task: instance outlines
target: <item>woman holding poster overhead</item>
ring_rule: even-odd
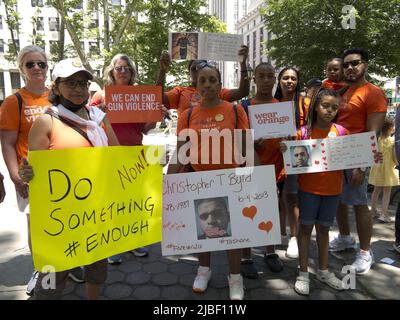
[[[81,63],[72,59],[65,59],[55,65],[52,76],[54,82],[48,100],[54,105],[37,119],[30,130],[28,146],[30,151],[88,147],[114,145],[118,145],[117,139],[103,112],[97,108],[86,108],[89,97],[89,80],[93,79],[92,74],[83,68]],[[107,277],[107,260],[102,260],[84,267],[84,275],[87,291],[87,299],[98,299],[101,287]],[[51,299],[60,298],[65,285],[69,270],[55,273],[55,288],[46,289],[42,287],[42,281],[47,275],[40,272],[34,291],[34,299]],[[20,169],[25,180],[30,180],[32,175],[27,174],[27,163]]]
[[[184,110],[198,105],[201,99],[201,95],[197,87],[197,73],[198,67],[208,62],[205,60],[191,60],[188,67],[190,74],[191,86],[186,87],[178,86],[165,93],[164,100],[169,109],[177,109],[178,113],[178,116],[182,114]],[[239,57],[243,60],[240,61],[240,81],[239,88],[235,89],[231,89],[221,88],[219,95],[220,99],[231,102],[241,99],[248,96],[250,87],[250,80],[248,76],[247,64],[248,50],[249,50],[247,46],[242,45],[238,52]]]
[[[111,60],[110,65],[106,68],[105,75],[105,80],[109,86],[120,85],[134,85],[137,79],[137,71],[133,62],[126,54],[116,54]],[[118,139],[120,144],[126,146],[138,146],[142,145],[143,135],[147,133],[156,126],[156,123],[113,123],[112,126]],[[104,110],[104,90],[96,92],[90,101],[90,106],[97,106]],[[136,257],[144,257],[148,255],[148,251],[144,248],[138,248],[132,251]],[[118,254],[109,258],[108,262],[114,265],[122,263],[122,255]],[[169,56],[163,55],[160,60],[160,78],[164,78],[165,68],[162,68],[165,59],[169,59]],[[168,111],[163,105],[162,108],[164,115],[168,114]]]
[[[224,154],[224,144],[229,142],[221,139],[222,135],[218,135],[223,129],[225,134],[230,131],[232,135],[232,143],[235,129],[241,130],[243,137],[243,146],[242,150],[246,150],[244,130],[249,129],[248,119],[243,108],[237,108],[228,102],[221,100],[219,94],[221,90],[221,78],[219,70],[211,65],[205,63],[198,66],[196,71],[197,77],[197,89],[201,96],[199,107],[192,107],[182,113],[178,121],[178,133],[177,154],[180,155],[181,149],[184,150],[185,139],[189,131],[196,134],[199,139],[192,137],[188,138],[194,149],[198,150],[198,158],[194,153],[189,155],[189,160],[192,171],[202,171],[234,168],[239,166],[235,161],[233,154]],[[240,273],[241,248],[227,251],[229,260],[230,274],[228,278],[230,293],[230,299],[235,300],[242,300],[244,295],[243,279]],[[212,273],[210,269],[210,252],[199,253],[199,268],[193,286],[193,291],[200,294],[206,290]],[[211,128],[218,136],[213,138],[220,139],[220,148],[216,149],[216,144],[202,144],[200,137],[202,133],[209,132]],[[174,164],[170,164],[168,173],[179,173],[182,166],[179,161],[183,161],[178,157],[178,163]],[[221,160],[217,163],[212,162],[212,153],[219,153]],[[206,160],[202,156],[209,154]]]

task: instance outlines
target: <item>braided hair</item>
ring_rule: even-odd
[[[340,101],[341,97],[340,94],[335,90],[324,88],[320,88],[311,98],[308,115],[307,124],[307,136],[311,138],[312,127],[315,122],[316,122],[317,116],[317,112],[316,110],[324,96],[330,96],[338,98]],[[338,113],[332,121],[334,123],[337,119]]]

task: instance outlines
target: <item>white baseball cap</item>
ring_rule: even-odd
[[[93,76],[89,71],[85,69],[80,61],[75,59],[69,58],[70,59],[66,59],[62,60],[55,65],[52,74],[52,78],[54,82],[58,78],[66,78],[76,73],[81,72],[85,72],[90,80],[92,80]]]

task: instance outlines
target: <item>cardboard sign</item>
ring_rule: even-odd
[[[289,102],[271,103],[267,104],[253,105],[248,107],[250,124],[252,129],[254,129],[254,139],[256,140],[260,138],[268,139],[275,138],[292,136],[296,136],[296,127],[294,107],[293,101],[287,101]]]
[[[168,175],[164,176],[163,185],[163,227],[162,255],[168,255],[183,254],[262,246],[281,243],[279,215],[274,166],[260,166],[256,167],[209,171]]]
[[[356,168],[369,167],[373,165],[374,161],[374,154],[378,152],[376,136],[375,132],[362,133],[344,136],[325,138],[327,139],[316,139],[293,141],[283,141],[287,146],[287,151],[283,154],[286,174],[293,174],[319,172],[332,171]]]
[[[227,61],[238,61],[239,59],[237,53],[243,43],[243,35],[216,33],[206,33],[200,32],[196,33],[190,32],[180,32],[178,33],[169,33],[169,51],[173,60],[195,60],[200,59],[204,60]]]
[[[162,88],[159,86],[105,86],[105,102],[107,115],[111,123],[145,123],[162,121],[162,113],[161,109],[162,103]]]
[[[56,150],[36,151],[29,152],[29,161],[33,168],[35,175],[30,184],[30,216],[32,247],[35,270],[42,270],[43,266],[50,265],[57,271],[67,270],[78,266],[87,265],[112,255],[161,241],[162,177],[162,167],[153,160],[164,152],[163,148],[151,147],[122,147],[118,146]]]

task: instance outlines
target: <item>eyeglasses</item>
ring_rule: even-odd
[[[84,80],[82,81],[70,79],[62,81],[59,81],[59,83],[64,83],[67,87],[71,89],[75,89],[78,85],[79,88],[84,88],[88,89],[90,85],[90,83],[89,82]]]
[[[30,62],[26,62],[25,65],[26,68],[31,69],[35,66],[37,65],[42,69],[48,68],[47,67],[47,63],[43,62],[38,62],[28,61]]]
[[[353,60],[348,62],[343,62],[342,64],[343,68],[347,69],[351,64],[353,67],[357,67],[362,63],[365,61],[358,59],[357,60]]]
[[[132,68],[128,66],[118,66],[114,67],[114,70],[120,73],[121,72],[132,72]]]

